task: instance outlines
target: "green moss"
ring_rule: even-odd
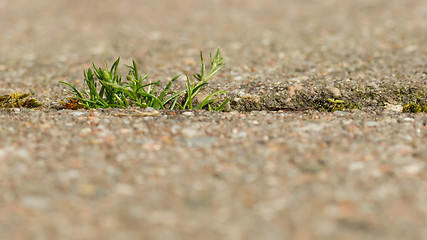
[[[6,95],[0,96],[0,108],[18,108],[22,107],[29,108],[34,108],[39,107],[42,105],[36,99],[32,98],[29,97],[31,93],[24,93],[26,94],[16,92],[10,95]]]
[[[414,113],[423,112],[427,113],[427,105],[410,104],[406,104],[403,108],[402,112],[409,112]]]

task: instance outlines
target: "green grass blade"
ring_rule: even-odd
[[[173,104],[173,107],[171,107],[171,111],[172,109],[173,111],[175,104],[178,105],[179,109],[184,110],[185,108],[183,104],[182,106],[179,102],[178,104],[176,99]]]
[[[78,97],[83,99],[84,98],[81,92],[76,89],[73,85],[67,82],[61,81],[58,82],[69,86],[70,87],[71,87]]]
[[[193,77],[197,79],[198,81],[202,81],[203,76],[197,73],[192,75],[194,76]]]
[[[202,83],[200,83],[193,88],[191,98],[194,98],[196,96],[203,86],[207,85],[209,83],[204,82]]]
[[[120,60],[120,56],[113,64],[111,67],[110,71],[110,75],[111,75],[115,76],[117,73],[117,68]]]
[[[227,93],[224,91],[217,91],[213,93],[212,93],[205,98],[198,106],[197,104],[197,109],[202,109],[202,108],[216,100],[215,98],[211,98],[214,96],[221,93]]]
[[[201,61],[201,72],[199,76],[200,76],[199,82],[200,81],[202,81],[205,75],[206,67],[204,61],[203,54],[202,50],[200,53]]]
[[[92,62],[94,72],[93,73],[98,79],[102,79],[102,70],[101,68],[97,68],[94,62]],[[90,70],[89,68],[88,72]]]
[[[172,85],[181,75],[178,75],[176,76],[172,79],[170,81],[165,88],[161,93],[159,97],[159,99],[163,101],[164,96],[165,96]]]
[[[153,86],[151,90],[150,89],[150,94],[154,94],[158,85],[160,84],[160,81],[156,81],[158,82],[155,82],[152,84]]]
[[[182,91],[175,93],[167,98],[165,98],[167,99],[163,101],[162,104],[165,105],[170,101],[173,99],[177,99],[181,94],[185,92],[183,89]],[[158,98],[161,100],[163,99]]]
[[[186,84],[186,93],[187,95],[186,100],[183,106],[182,106],[184,110],[188,106],[189,109],[192,109],[192,102],[193,90],[193,86],[190,82],[188,75],[185,76],[187,77]]]
[[[226,105],[229,101],[231,99],[228,98],[225,100],[224,101],[220,106],[215,107],[215,109],[213,110],[218,111],[223,111]]]
[[[133,69],[136,81],[137,80],[139,80],[139,75],[136,63],[134,59],[132,59],[133,67]]]
[[[143,95],[147,97],[152,101],[158,104],[155,104],[157,105],[151,104],[151,108],[153,106],[156,106],[158,110],[159,109],[164,109],[164,105],[163,104],[160,100],[160,99],[153,95],[149,93],[145,93],[147,92],[143,93]],[[161,107],[158,107],[159,106]]]
[[[207,81],[211,79],[215,74],[216,76],[216,73],[220,71],[225,65],[221,65],[219,66],[215,69],[207,76],[205,81]]]

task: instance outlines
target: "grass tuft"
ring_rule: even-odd
[[[157,92],[160,81],[152,82],[147,82],[148,75],[140,75],[135,61],[132,59],[132,65],[125,65],[130,70],[126,76],[126,81],[122,81],[122,77],[117,71],[120,59],[119,57],[110,68],[105,62],[105,68],[98,67],[93,63],[93,67],[84,72],[84,90],[79,90],[73,85],[67,82],[59,81],[59,82],[68,86],[73,90],[75,96],[71,99],[77,100],[79,104],[88,109],[95,108],[126,108],[133,105],[143,108],[150,107],[156,109],[206,109],[210,111],[223,111],[229,99],[218,105],[214,106],[211,104],[216,100],[215,96],[222,93],[227,93],[224,91],[217,91],[208,95],[201,103],[194,105],[193,100],[202,88],[206,87],[211,79],[220,71],[225,64],[218,48],[215,56],[210,55],[210,71],[206,73],[206,67],[203,57],[203,53],[201,53],[201,71],[192,75],[198,82],[191,82],[187,74],[186,75],[187,79],[184,90],[176,91],[171,91],[172,84],[180,77],[180,75],[173,77],[162,91]],[[185,100],[182,103],[178,101],[183,95]]]
[[[193,81],[190,83],[189,75],[186,75],[186,80],[185,101],[183,105],[178,104],[180,109],[202,109],[206,108],[210,111],[214,110],[217,111],[222,111],[229,100],[227,99],[220,105],[214,108],[210,105],[216,100],[215,95],[227,92],[223,91],[217,91],[210,94],[196,106],[193,106],[193,100],[202,88],[208,85],[208,81],[218,72],[225,66],[224,60],[220,55],[220,50],[218,49],[214,57],[212,57],[212,53],[210,53],[210,63],[211,69],[207,74],[206,70],[206,66],[204,62],[203,53],[200,54],[201,60],[201,68],[200,73],[193,74],[193,76],[198,82]]]

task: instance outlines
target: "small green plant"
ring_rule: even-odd
[[[203,54],[201,51],[201,69],[200,73],[193,74],[194,78],[199,82],[190,82],[189,76],[186,75],[187,82],[186,80],[185,101],[183,105],[178,104],[181,109],[193,109],[193,102],[194,97],[198,94],[202,87],[208,85],[208,81],[219,71],[220,71],[225,64],[223,59],[220,55],[220,51],[218,49],[213,59],[211,52],[210,57],[211,68],[208,74],[206,71],[206,67],[204,61]],[[221,93],[227,93],[224,91],[217,91],[210,94],[200,103],[194,107],[196,109],[202,109],[207,107],[209,111],[215,110],[216,111],[221,111],[225,106],[230,99],[227,99],[220,105],[212,109],[211,103],[217,99],[214,96]]]
[[[172,79],[164,90],[160,93],[159,97],[154,96],[156,88],[160,81],[152,83],[144,83],[148,75],[140,76],[135,61],[133,60],[133,66],[126,66],[129,68],[129,72],[126,78],[128,81],[122,83],[122,76],[117,73],[117,69],[120,59],[119,57],[111,67],[109,71],[97,67],[93,64],[93,71],[90,69],[84,72],[84,80],[85,88],[84,93],[80,91],[70,83],[61,81],[59,82],[70,86],[73,90],[75,94],[74,99],[78,100],[80,104],[89,109],[92,108],[108,108],[117,107],[126,108],[132,103],[142,108],[151,107],[158,109],[163,109],[165,104],[176,97],[181,93],[176,93],[169,97],[164,99],[171,85],[179,76]],[[108,66],[106,62],[106,67],[108,70]]]
[[[32,98],[29,97],[31,93],[25,93],[25,94],[17,92],[14,93],[10,95],[4,95],[0,96],[0,108],[18,108],[22,107],[29,108],[34,108],[39,107],[42,105],[36,99]]]
[[[84,90],[80,91],[74,86],[68,82],[60,81],[59,82],[71,87],[75,95],[73,98],[86,108],[107,108],[118,107],[125,108],[134,105],[138,106],[142,108],[151,107],[157,109],[174,109],[178,107],[180,109],[205,109],[218,111],[222,111],[229,99],[226,99],[223,103],[218,106],[212,107],[212,103],[216,100],[215,95],[227,92],[223,91],[218,91],[208,95],[202,102],[193,107],[193,100],[202,88],[207,85],[209,80],[225,65],[218,49],[214,58],[210,55],[211,70],[207,74],[202,52],[201,55],[201,72],[193,75],[198,81],[198,83],[190,82],[188,75],[187,75],[186,89],[179,91],[171,91],[172,84],[181,76],[176,76],[170,80],[166,87],[160,93],[156,92],[161,81],[145,83],[148,75],[140,75],[135,61],[133,60],[131,66],[126,65],[129,71],[126,77],[126,81],[122,82],[122,77],[117,71],[120,58],[115,61],[109,70],[107,63],[105,63],[107,69],[98,68],[93,62],[93,70],[89,69],[84,72]],[[182,104],[179,102],[180,96],[186,94]]]

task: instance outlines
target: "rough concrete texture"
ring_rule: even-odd
[[[358,1],[318,0],[295,1],[271,0],[230,0],[98,1],[0,0],[0,95],[31,91],[44,106],[33,110],[16,108],[0,110],[0,239],[322,239],[427,239],[427,116],[423,113],[409,114],[400,112],[405,103],[426,104],[427,72],[427,0],[362,0]],[[211,82],[209,91],[221,89],[228,92],[230,112],[212,113],[205,111],[156,111],[151,109],[57,110],[51,105],[72,96],[69,89],[57,81],[67,81],[82,87],[83,70],[91,66],[92,60],[99,66],[106,60],[110,63],[120,56],[123,64],[130,64],[133,57],[152,81],[161,80],[163,84],[178,73],[198,71],[200,51],[214,51],[220,47],[227,65]],[[346,105],[333,113],[316,111],[334,109],[334,100],[342,100]],[[177,85],[184,86],[185,78],[180,78]]]

